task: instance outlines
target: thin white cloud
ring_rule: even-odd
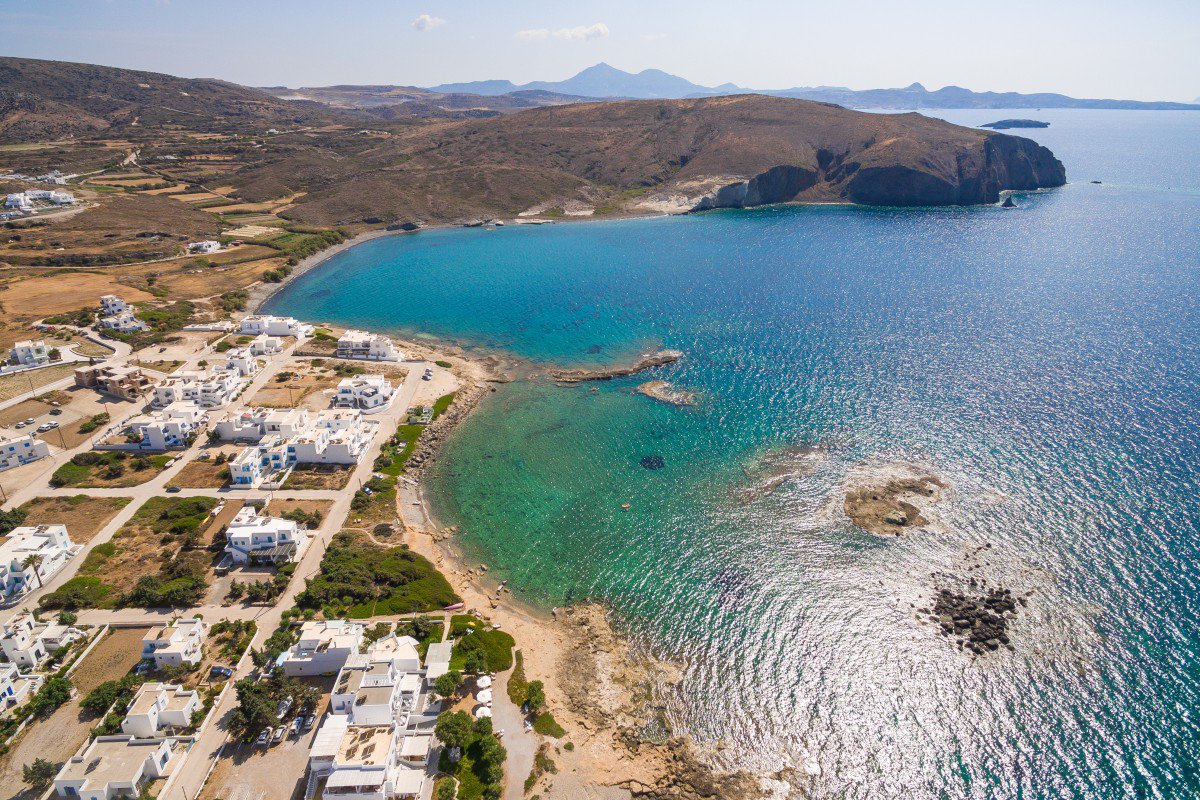
[[[412,22],[412,27],[419,31],[425,31],[444,24],[446,20],[426,13],[422,13]]]
[[[644,41],[650,42],[663,40],[668,37],[668,33],[653,33],[649,34],[641,34],[640,38]]]
[[[515,38],[525,41],[543,41],[552,37],[558,39],[568,41],[584,41],[596,38],[608,37],[610,31],[606,24],[599,22],[591,25],[551,30],[547,28],[528,29],[519,31],[515,34]]]

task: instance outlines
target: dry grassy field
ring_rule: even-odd
[[[21,509],[28,513],[24,524],[30,525],[49,524],[66,524],[71,540],[77,544],[87,543],[123,508],[130,502],[130,498],[112,497],[90,497],[85,495],[59,496],[50,497],[37,497],[24,504]]]

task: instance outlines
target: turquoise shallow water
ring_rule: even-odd
[[[1065,160],[1070,186],[1017,198],[1020,209],[777,208],[660,219],[527,228],[437,231],[368,242],[293,283],[268,306],[300,317],[424,334],[556,364],[616,361],[660,343],[686,351],[687,358],[655,375],[701,392],[696,408],[670,408],[630,392],[638,378],[564,389],[535,379],[501,386],[451,441],[432,487],[439,514],[463,527],[462,545],[531,602],[550,605],[593,595],[609,599],[634,637],[683,665],[685,679],[668,699],[672,721],[705,743],[726,742],[720,760],[770,771],[793,766],[792,781],[816,798],[1200,797],[1197,544],[1200,527],[1200,114],[1054,111],[1037,113],[1053,127],[1029,132]],[[836,512],[839,486],[859,465],[897,460],[929,464],[955,486],[939,531],[883,541],[854,529]],[[1032,594],[1012,633],[1016,651],[970,661],[914,614],[934,588],[981,576]],[[782,464],[811,469],[766,495],[746,494]],[[1005,112],[953,112],[948,118],[977,125]],[[967,568],[964,552],[985,544],[978,567]],[[662,470],[640,466],[646,455],[663,456]]]

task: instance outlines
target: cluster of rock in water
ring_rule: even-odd
[[[1013,649],[1007,631],[1009,622],[1017,613],[1018,604],[1024,605],[1024,598],[1015,598],[1008,588],[993,588],[982,593],[970,592],[965,593],[943,588],[938,591],[931,609],[921,609],[922,613],[928,614],[930,620],[938,624],[943,634],[956,640],[959,647],[977,654],[998,650],[1001,646]],[[968,584],[973,588],[986,589],[986,583],[982,586],[973,578]]]

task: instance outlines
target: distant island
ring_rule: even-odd
[[[523,91],[539,91],[603,99],[680,99],[739,94],[760,94],[833,103],[851,108],[875,108],[900,110],[982,108],[1005,109],[1028,108],[1072,108],[1150,110],[1200,110],[1200,98],[1193,104],[1163,101],[1138,101],[1114,99],[1082,99],[1055,93],[978,92],[954,85],[931,91],[918,82],[905,87],[856,90],[838,86],[797,87],[774,89],[752,89],[729,83],[708,87],[656,69],[648,69],[634,74],[600,62],[563,81],[539,81],[518,85],[506,80],[490,80],[445,84],[429,88],[431,92],[498,96]]]
[[[1051,123],[1042,121],[1029,119],[1005,119],[994,122],[981,125],[978,127],[999,130],[1021,128],[1048,128]]]

